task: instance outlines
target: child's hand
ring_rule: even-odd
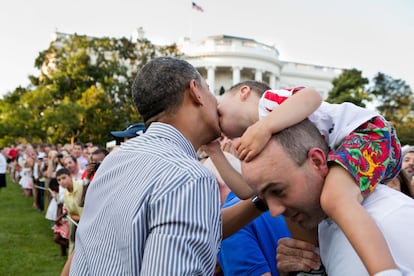
[[[80,218],[81,217],[77,214],[70,214],[70,216],[72,219],[73,220],[76,222],[79,222]]]
[[[217,152],[221,151],[221,147],[220,143],[218,139],[216,139],[208,144],[204,145],[199,149],[202,150],[206,152],[208,156],[212,155]]]
[[[264,121],[259,121],[254,124],[247,128],[247,129],[242,136],[239,141],[239,143],[236,147],[239,159],[247,162],[253,159],[256,155],[260,153],[270,139],[272,134],[263,122]]]
[[[237,153],[232,141],[232,140],[226,137],[222,137],[221,141],[220,142],[221,146],[221,150],[224,152],[227,152],[235,156],[237,156]],[[238,139],[237,137],[236,139]]]
[[[49,194],[50,192],[51,197],[55,198],[56,196],[56,192],[52,190],[49,188],[48,187]]]

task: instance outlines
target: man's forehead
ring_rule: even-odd
[[[414,152],[407,152],[406,154],[405,152],[404,158],[414,158]]]
[[[242,162],[242,170],[243,174],[247,174],[248,177],[257,179],[271,176],[272,175],[281,170],[283,170],[284,164],[286,161],[284,156],[278,154],[274,149],[269,149],[267,146],[261,153],[252,160],[248,162]]]

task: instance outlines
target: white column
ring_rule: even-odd
[[[262,81],[262,71],[260,69],[256,69],[255,72],[255,80],[258,81]]]
[[[276,89],[277,88],[276,85],[276,78],[275,74],[271,73],[269,79],[269,85],[272,89]]]
[[[209,86],[210,90],[214,95],[215,93],[215,67],[213,66],[209,66],[207,69],[207,82]]]
[[[233,85],[234,85],[240,82],[240,72],[241,68],[237,66],[233,67],[232,68],[233,75],[232,79],[233,77],[233,83],[232,81]]]

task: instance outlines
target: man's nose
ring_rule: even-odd
[[[279,201],[275,200],[274,201],[268,202],[269,211],[272,217],[276,217],[280,215],[286,211],[286,209]]]

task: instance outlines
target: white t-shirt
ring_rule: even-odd
[[[7,168],[7,160],[3,154],[1,152],[0,155],[0,174],[6,174]]]
[[[343,139],[359,126],[374,117],[379,116],[377,112],[363,108],[351,103],[332,104],[323,101],[318,109],[307,118],[314,123],[321,133],[331,150],[337,149]],[[259,117],[260,119],[267,115],[281,104],[286,99],[304,87],[297,87],[295,88],[288,88],[277,90],[269,90],[264,92],[259,102]]]
[[[376,189],[362,202],[365,209],[373,218],[383,233],[396,263],[404,276],[414,275],[414,259],[413,255],[414,243],[414,200],[408,197],[402,193],[394,190],[384,185],[378,185]],[[326,219],[319,224],[319,238],[321,258],[325,266],[328,275],[368,275],[368,273],[358,256],[339,227],[331,219]]]

